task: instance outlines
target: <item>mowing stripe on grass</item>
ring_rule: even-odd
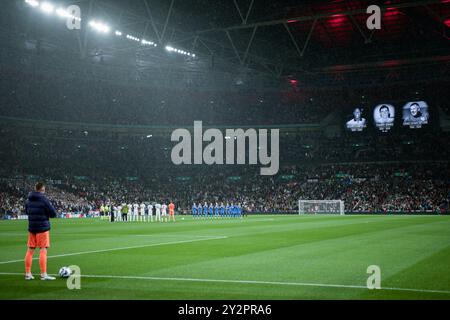
[[[294,282],[265,281],[251,280],[239,280],[217,279],[186,278],[163,277],[141,276],[130,276],[108,275],[81,275],[82,278],[94,278],[117,279],[145,280],[164,281],[196,282],[228,283],[243,284],[277,285],[286,286],[305,286],[314,287],[337,288],[362,289],[369,290],[367,286],[355,285],[329,284],[310,283]],[[379,289],[374,289],[370,291],[382,291],[380,290],[397,291],[418,292],[425,293],[435,293],[450,294],[450,291],[441,290],[419,289],[404,288],[382,287]],[[23,276],[23,273],[16,273],[0,272],[0,275],[18,275]],[[53,274],[54,277],[59,275]]]
[[[48,258],[55,258],[68,256],[81,255],[86,254],[97,253],[113,251],[133,249],[156,246],[187,243],[193,242],[211,240],[215,240],[229,238],[226,236],[216,236],[218,237],[213,237],[196,239],[177,241],[158,243],[143,245],[123,247],[97,250],[87,251],[56,255],[48,256]],[[19,262],[23,262],[23,259],[17,259],[19,260],[1,261],[0,264],[6,264]],[[36,260],[40,258],[36,257],[33,259]]]

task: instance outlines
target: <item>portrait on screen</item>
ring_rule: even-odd
[[[421,128],[423,125],[428,124],[429,115],[428,110],[428,105],[423,101],[416,102],[408,102],[403,108],[403,125],[412,128]]]
[[[362,117],[362,112],[364,111],[360,108],[356,108],[353,112],[353,119],[352,119],[346,123],[347,130],[348,129],[352,131],[362,131],[366,126],[366,119]]]
[[[380,104],[374,108],[374,113],[373,113],[375,125],[383,132],[387,132],[388,131],[394,126],[395,114],[395,110],[394,106],[387,104]]]

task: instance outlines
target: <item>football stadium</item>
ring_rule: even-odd
[[[314,0],[135,0],[14,0],[2,2],[0,26],[0,300],[300,300],[450,300],[450,1],[444,0]],[[270,314],[269,305],[255,305],[247,314]]]

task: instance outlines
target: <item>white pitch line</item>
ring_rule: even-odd
[[[174,235],[166,234],[168,235],[162,234],[164,235],[154,234],[135,234],[133,235],[125,235],[128,236],[140,236],[144,237],[151,236],[157,236],[176,237],[180,236],[184,237],[188,237],[203,238],[207,238],[224,237],[228,237],[226,236],[221,236],[203,235],[187,235],[189,234],[184,235],[176,234],[178,235]]]
[[[266,281],[250,280],[238,280],[216,279],[186,278],[163,277],[141,276],[130,276],[108,275],[81,275],[82,278],[95,278],[118,279],[146,280],[167,281],[201,282],[225,283],[248,284],[274,285],[295,286],[325,287],[330,288],[339,288],[362,289],[369,290],[366,286],[356,285],[328,284],[311,283],[293,282]],[[371,291],[387,290],[390,291],[402,291],[428,293],[435,293],[450,294],[450,291],[441,290],[419,289],[385,287],[381,287],[383,288],[370,290]],[[23,276],[23,273],[18,273],[0,272],[0,275],[17,275]]]
[[[49,256],[47,258],[55,258],[69,256],[80,255],[84,254],[97,253],[113,251],[133,249],[156,246],[176,244],[195,242],[200,241],[211,240],[215,240],[229,238],[226,236],[220,236],[216,237],[213,237],[197,239],[186,240],[151,244],[134,246],[123,247],[107,249],[94,250],[90,251],[79,252]],[[5,264],[20,262],[25,261],[22,259],[17,259],[19,260],[1,261],[0,265]],[[37,256],[34,260],[38,260]]]

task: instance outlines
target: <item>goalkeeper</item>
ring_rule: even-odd
[[[128,221],[127,217],[129,209],[128,205],[124,203],[122,206],[121,211],[122,217],[122,221]]]
[[[50,202],[45,196],[45,185],[39,182],[35,186],[35,191],[30,193],[26,202],[25,208],[25,212],[28,217],[28,230],[29,232],[27,245],[28,249],[25,258],[25,280],[30,280],[34,279],[31,272],[33,256],[35,248],[40,248],[39,262],[41,274],[41,280],[55,280],[55,277],[49,276],[47,273],[47,248],[50,247],[50,223],[49,218],[54,218],[58,215]]]

